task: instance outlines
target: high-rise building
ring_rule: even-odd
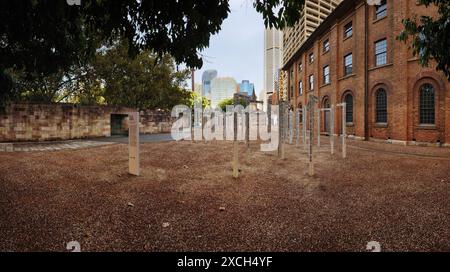
[[[292,27],[289,27],[283,30],[283,63],[286,63],[294,54],[315,30],[343,0],[305,0],[305,6],[301,14],[300,20]]]
[[[202,96],[204,96],[210,99],[211,91],[211,83],[213,79],[217,77],[218,73],[216,70],[207,70],[203,73],[202,78]]]
[[[265,41],[264,42],[265,49],[264,54],[264,88],[263,92],[266,94],[270,94],[274,92],[275,88],[274,84],[277,79],[277,75],[278,71],[283,65],[283,32],[279,30],[273,29],[266,29],[264,36]],[[264,109],[268,108],[266,99],[267,95],[263,95],[265,96],[261,98],[264,103]]]
[[[239,84],[239,92],[241,93],[245,93],[249,96],[253,96],[255,92],[254,90],[255,88],[253,83],[249,83],[251,82],[248,80],[243,80],[242,83]]]
[[[229,99],[234,97],[234,95],[237,91],[238,87],[237,83],[233,78],[229,77],[215,77],[211,82],[210,94],[211,100],[211,107],[213,108],[217,107],[220,102],[225,99]]]
[[[283,55],[283,32],[279,30],[273,29],[265,29],[265,46],[264,65],[265,69],[264,78],[264,88],[267,93],[272,93],[274,90],[274,83],[276,76],[277,72],[283,65],[282,61]]]

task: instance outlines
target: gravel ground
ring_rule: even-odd
[[[127,174],[127,146],[122,144],[81,150],[0,154],[0,251],[65,251],[68,241],[79,241],[82,251],[365,251],[368,241],[379,241],[383,251],[450,251],[450,149],[392,146],[383,144],[350,142],[347,160],[329,154],[327,143],[316,155],[316,177],[307,177],[306,154],[294,146],[287,147],[287,160],[280,161],[274,153],[260,153],[258,144],[252,144],[250,152],[245,152],[245,145],[240,145],[241,177],[235,181],[231,176],[232,145],[228,143],[167,143],[149,143],[141,145],[142,177],[132,177]]]

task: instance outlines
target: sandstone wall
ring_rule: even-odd
[[[42,104],[21,103],[9,105],[0,112],[0,142],[40,141],[61,140],[101,137],[107,137],[111,136],[111,114],[121,114],[125,115],[135,110],[128,108],[104,106],[82,106],[71,104]],[[163,133],[170,132],[172,121],[169,114],[153,111],[141,112],[141,133],[149,134],[154,133]],[[125,133],[127,128],[127,118],[124,118],[122,126]]]

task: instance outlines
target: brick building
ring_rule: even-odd
[[[288,74],[288,95],[291,105],[296,108],[306,104],[309,96],[313,94],[319,98],[319,107],[324,108],[347,101],[347,133],[358,139],[379,139],[402,143],[410,143],[423,142],[450,145],[450,84],[442,73],[435,71],[435,65],[421,67],[417,59],[413,56],[410,43],[399,42],[396,38],[403,29],[402,18],[411,18],[414,14],[423,15],[437,15],[437,7],[418,6],[416,1],[406,0],[383,0],[379,6],[370,5],[361,0],[344,0],[311,35],[292,57],[287,59],[283,68]],[[324,133],[330,130],[329,117],[323,112],[321,128]],[[337,109],[336,114],[335,134],[341,133],[341,115]]]

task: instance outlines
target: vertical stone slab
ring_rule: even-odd
[[[307,114],[307,108],[308,107],[304,106],[302,108],[302,127],[303,143],[304,149],[306,152],[307,148]]]
[[[347,105],[344,103],[343,102],[342,109],[342,114],[343,118],[342,119],[342,157],[345,159],[347,155],[346,148],[346,143],[347,133],[346,128],[347,130],[346,121],[346,111]]]
[[[294,128],[294,115],[292,110],[289,110],[289,144],[293,145]]]
[[[308,105],[309,109],[309,122],[310,126],[309,141],[309,153],[308,151],[309,159],[309,172],[308,170],[309,176],[314,176],[315,172],[314,173],[313,153],[314,132],[314,103],[312,99],[311,98]]]
[[[334,138],[335,128],[334,130],[335,114],[335,110],[334,105],[331,105],[331,122],[330,127],[330,137],[331,153],[333,156],[334,152],[334,142],[335,144]]]
[[[296,112],[296,146],[299,146],[300,140],[300,113],[301,109],[297,109]]]
[[[317,145],[319,149],[321,146],[321,110],[320,107],[317,111]]]
[[[233,168],[233,178],[237,179],[239,176],[239,165],[238,146],[239,142],[238,144],[237,133],[238,135],[237,130],[238,125],[237,114],[236,112],[233,112],[234,128],[234,132],[233,151],[233,160],[232,164]]]
[[[139,151],[139,114],[138,112],[134,112],[129,114],[129,173],[133,175],[138,176],[140,175],[140,167],[139,160],[140,162]]]

